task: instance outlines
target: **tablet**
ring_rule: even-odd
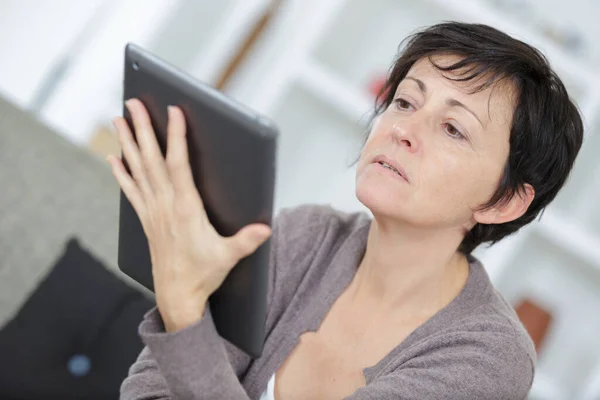
[[[209,220],[221,235],[230,236],[246,225],[259,222],[271,225],[275,179],[276,142],[279,132],[273,122],[221,93],[208,85],[197,80],[137,45],[128,44],[125,49],[125,60],[123,101],[134,97],[140,99],[148,109],[157,138],[164,157],[166,149],[167,105],[177,105],[182,109],[186,118],[189,159],[196,186],[203,201]],[[253,254],[242,260],[234,267],[221,286],[209,299],[209,306],[217,330],[221,336],[254,358],[261,355],[264,342],[270,245],[269,239]],[[121,190],[118,242],[118,265],[123,272],[153,292],[152,270],[148,243],[137,214]],[[133,132],[131,117],[123,104],[123,115]]]

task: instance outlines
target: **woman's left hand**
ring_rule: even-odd
[[[114,120],[123,152],[131,171],[131,176],[118,157],[107,158],[118,182],[139,217],[149,244],[157,306],[168,332],[180,330],[196,322],[202,317],[208,298],[221,284],[232,268],[243,258],[251,254],[269,237],[271,230],[269,226],[262,224],[247,225],[232,237],[222,237],[214,228],[208,219],[202,200],[195,186],[188,158],[184,113],[177,107],[170,107],[167,137],[167,155],[164,159],[155,137],[150,118],[143,104],[135,98],[126,103],[132,117],[137,144],[125,120],[119,117]]]

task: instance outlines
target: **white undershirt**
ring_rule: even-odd
[[[275,373],[274,373],[268,382],[267,388],[265,390],[262,394],[259,400],[275,400],[274,394],[275,378]]]

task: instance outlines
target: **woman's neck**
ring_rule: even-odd
[[[466,257],[456,250],[462,239],[461,233],[457,230],[430,230],[416,229],[409,226],[402,226],[379,223],[376,218],[371,224],[368,236],[366,251],[350,288],[352,301],[365,307],[379,310],[385,315],[398,312],[402,314],[418,316],[433,314],[451,302],[465,285],[469,274],[469,265]]]

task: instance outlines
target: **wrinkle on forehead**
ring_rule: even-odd
[[[499,126],[503,127],[512,125],[513,116],[516,103],[518,97],[516,87],[508,78],[500,77],[488,87],[479,91],[475,91],[492,77],[493,73],[491,72],[486,73],[467,81],[456,81],[473,70],[473,66],[466,66],[455,71],[441,71],[435,65],[443,67],[457,63],[462,58],[456,55],[436,55],[431,57],[432,61],[428,58],[424,58],[416,62],[411,68],[408,74],[414,76],[418,75],[425,76],[440,76],[446,79],[450,86],[462,93],[464,99],[476,97],[475,101],[472,100],[468,103],[474,106],[480,101],[487,103],[485,116],[482,116],[485,121],[495,123]]]

